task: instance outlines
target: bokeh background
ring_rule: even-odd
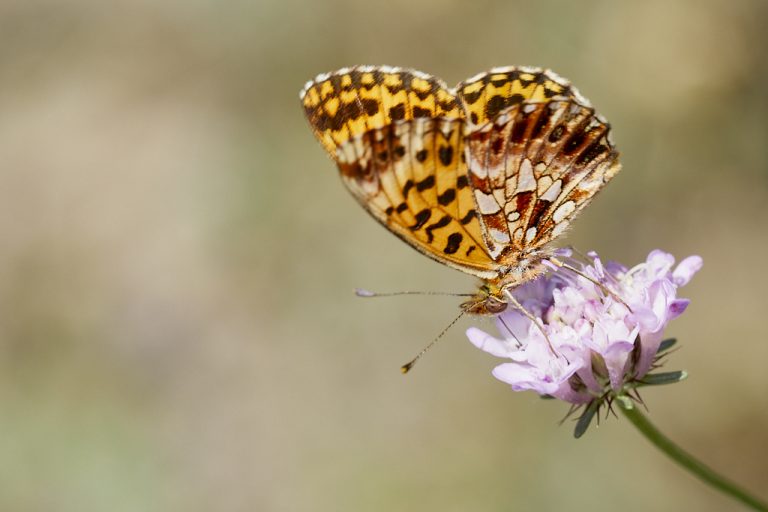
[[[696,481],[658,453],[626,422],[609,419],[576,442],[570,423],[557,427],[567,407],[529,394],[515,394],[488,374],[497,361],[470,346],[462,332],[472,323],[464,320],[405,378],[397,370],[455,316],[457,301],[449,296],[357,300],[352,289],[472,291],[473,279],[429,261],[377,226],[348,195],[304,121],[297,95],[304,82],[318,73],[353,64],[387,64],[420,68],[453,83],[495,65],[524,64],[549,67],[572,80],[612,122],[625,169],[576,223],[567,243],[632,265],[658,246],[679,256],[702,254],[705,268],[683,292],[693,305],[668,331],[683,343],[667,367],[691,372],[686,383],[645,392],[652,420],[687,449],[768,499],[768,339],[765,334],[768,236],[768,4],[760,0],[467,2],[427,0],[360,1],[3,1],[0,11],[0,511],[196,511],[587,510],[735,510],[735,505]]]

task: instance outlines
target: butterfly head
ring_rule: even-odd
[[[507,308],[508,304],[504,294],[504,290],[493,282],[489,281],[480,286],[477,293],[468,300],[461,304],[461,309],[467,313],[477,315],[495,315],[501,313]]]
[[[520,285],[533,280],[545,272],[546,268],[541,262],[550,255],[551,249],[530,251],[525,254],[510,254],[506,261],[505,268],[497,277],[484,281],[475,294],[467,301],[461,304],[461,309],[467,313],[478,315],[495,315],[505,311],[510,302],[510,291]]]

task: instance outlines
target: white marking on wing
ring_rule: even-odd
[[[549,187],[543,195],[541,195],[540,199],[545,200],[550,202],[554,202],[560,194],[562,186],[562,180],[558,180]]]
[[[554,229],[552,231],[552,238],[555,238],[559,236],[566,230],[569,225],[566,223],[561,223],[556,225]]]
[[[532,165],[530,159],[526,159],[521,163],[518,183],[517,192],[531,191],[536,189],[536,180],[534,179]]]
[[[575,201],[569,201],[559,206],[555,211],[553,215],[553,219],[555,223],[560,224],[562,220],[569,216],[575,209]]]
[[[499,230],[494,228],[489,229],[491,235],[494,240],[500,243],[505,243],[503,244],[509,243],[510,237],[508,232]]]
[[[475,197],[481,214],[492,214],[498,212],[501,208],[500,206],[494,198],[492,194],[486,194],[479,190],[475,190]]]
[[[553,81],[561,85],[566,86],[570,84],[570,82],[553,71],[549,69],[547,69],[546,71],[545,69],[545,74]]]
[[[464,81],[465,84],[469,84],[477,81],[486,75],[486,72],[482,72],[475,75]]]
[[[310,80],[306,82],[303,88],[300,93],[300,99],[303,99],[310,88],[313,86],[314,82]]]

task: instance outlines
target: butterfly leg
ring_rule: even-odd
[[[591,282],[597,286],[604,292],[625,306],[631,313],[632,311],[630,306],[620,297],[614,292],[601,283],[582,272],[578,269],[568,264],[553,257],[548,258],[549,261],[559,268],[565,269],[569,270]]]
[[[510,304],[518,310],[531,321],[534,323],[544,336],[549,349],[554,356],[558,357],[559,355],[554,348],[548,335],[538,318],[537,318],[527,310],[524,307],[513,295],[509,289],[505,289],[504,292],[508,299]]]

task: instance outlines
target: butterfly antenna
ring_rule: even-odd
[[[374,292],[360,288],[355,288],[355,294],[359,297],[365,298],[382,297],[386,297],[404,295],[435,295],[452,296],[463,297],[472,296],[475,294],[467,293],[435,292],[436,291],[410,291],[388,292],[384,293]]]
[[[440,334],[427,345],[410,361],[401,367],[401,372],[404,374],[408,373],[411,369],[422,356],[441,339],[446,332],[466,313],[463,309],[457,317],[444,328]]]
[[[582,272],[578,269],[570,265],[555,258],[550,258],[549,260],[558,267],[569,270],[582,277],[599,287],[602,291],[622,304],[632,313],[632,308],[620,297],[614,292],[601,283]]]

